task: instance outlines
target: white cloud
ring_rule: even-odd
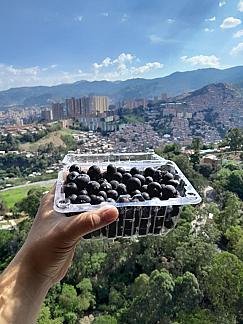
[[[107,12],[103,12],[102,11],[101,16],[108,17],[109,15],[109,13]]]
[[[162,38],[157,35],[153,34],[152,34],[148,36],[149,39],[152,44],[158,44],[162,42],[163,41]]]
[[[238,31],[233,34],[233,38],[239,38],[243,36],[243,29],[242,29]]]
[[[83,20],[83,16],[79,15],[80,16],[77,16],[73,19],[78,22],[82,22]]]
[[[238,46],[233,47],[230,53],[231,55],[236,56],[240,54],[243,54],[243,42],[242,42],[237,45]]]
[[[175,19],[173,19],[169,18],[168,20],[167,18],[167,22],[170,24],[171,24],[175,23]]]
[[[193,66],[199,66],[216,68],[220,67],[220,62],[219,58],[214,55],[206,56],[208,55],[197,55],[199,56],[194,56],[190,57],[186,56],[182,56],[181,59],[182,62],[188,63]]]
[[[224,20],[220,26],[222,29],[226,29],[233,28],[241,24],[241,20],[237,18],[231,17],[229,17],[225,19]]]
[[[222,7],[226,5],[226,1],[222,0],[224,1],[220,1],[219,3],[219,7]]]
[[[129,17],[128,16],[125,12],[122,16],[121,21],[123,23],[127,21]]]
[[[243,0],[240,0],[238,4],[238,10],[241,12],[243,12]]]
[[[213,17],[205,19],[205,21],[216,21],[216,16],[213,16]]]
[[[138,67],[132,67],[131,71],[132,71],[133,74],[138,75],[146,73],[154,69],[159,69],[163,68],[164,65],[158,62],[149,62],[142,66]]]
[[[214,29],[206,28],[204,28],[204,31],[207,32],[214,32]]]
[[[12,65],[0,64],[0,90],[4,90],[9,88],[26,86],[47,85],[54,85],[62,83],[69,83],[86,79],[90,81],[99,80],[104,80],[104,79],[112,81],[119,80],[124,80],[145,75],[149,72],[158,70],[163,68],[163,64],[159,62],[145,62],[143,65],[138,58],[134,54],[128,53],[122,53],[115,58],[107,57],[100,62],[92,64],[89,70],[85,71],[83,69],[79,68],[68,72],[59,70],[58,65],[54,64],[45,67],[35,66],[21,68]]]

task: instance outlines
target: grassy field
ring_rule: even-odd
[[[66,129],[61,129],[61,130],[53,132],[42,138],[38,141],[33,143],[27,143],[20,145],[20,149],[23,151],[29,151],[33,152],[37,151],[39,147],[51,143],[56,147],[62,146],[63,147],[67,147],[61,138],[61,136],[66,135],[70,135],[74,132],[72,130]]]
[[[25,197],[26,197],[29,190],[35,188],[41,188],[37,186],[26,186],[26,187],[11,189],[8,190],[3,192],[0,192],[0,199],[4,201],[9,209],[11,209],[15,204],[17,202],[21,200]],[[50,186],[46,186],[43,188],[46,188],[47,192],[52,186],[51,184]]]

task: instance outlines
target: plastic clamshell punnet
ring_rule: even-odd
[[[119,211],[119,217],[117,221],[100,230],[94,232],[86,236],[86,238],[112,238],[154,235],[164,235],[174,228],[178,220],[182,206],[187,205],[200,204],[201,198],[189,181],[175,163],[172,161],[164,159],[152,151],[144,153],[123,153],[91,154],[67,154],[63,160],[63,169],[59,172],[56,187],[54,202],[54,210],[67,215],[71,214],[80,213],[97,209],[108,204],[111,204],[117,207]],[[65,198],[65,195],[62,190],[63,185],[70,166],[73,164],[79,164],[82,170],[88,170],[91,165],[98,165],[104,171],[109,164],[111,163],[117,167],[122,167],[129,171],[132,167],[136,167],[141,171],[148,167],[150,167],[176,173],[180,178],[183,185],[180,189],[180,197],[166,200],[161,200],[157,197],[150,200],[120,203],[112,203],[104,202],[98,205],[84,204],[71,204],[69,200]]]

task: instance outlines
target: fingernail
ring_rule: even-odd
[[[115,216],[114,208],[109,207],[105,207],[107,208],[104,208],[101,215],[101,219],[103,223],[109,223],[116,220],[117,216]]]

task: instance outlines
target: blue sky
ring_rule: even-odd
[[[0,37],[1,41],[0,60],[0,90],[7,89],[13,87],[37,85],[50,85],[81,80],[122,80],[139,77],[148,78],[161,77],[177,71],[183,71],[209,67],[224,68],[243,64],[243,0],[86,0],[9,0],[1,3],[0,22]]]

